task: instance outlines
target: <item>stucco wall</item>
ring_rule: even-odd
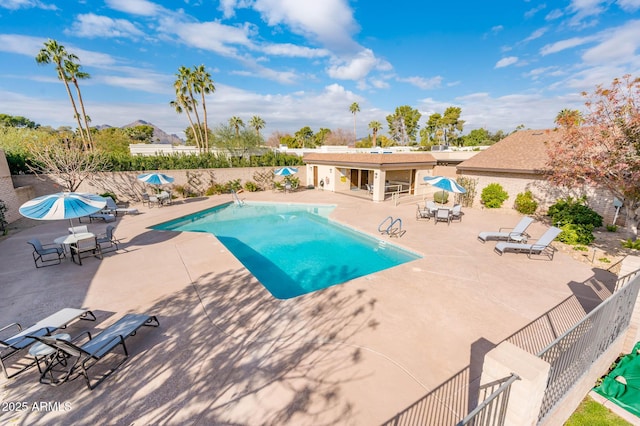
[[[17,193],[16,193],[4,151],[0,149],[0,198],[4,203],[7,209],[5,213],[5,220],[9,223],[13,222],[21,217],[18,211],[18,209],[21,203]]]

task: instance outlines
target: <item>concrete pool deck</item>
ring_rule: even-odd
[[[518,214],[466,208],[462,222],[448,224],[415,220],[415,203],[394,206],[391,202],[380,203],[314,189],[286,194],[269,192],[240,194],[245,200],[336,204],[332,219],[378,237],[377,226],[386,216],[400,217],[407,232],[402,238],[379,237],[421,254],[424,258],[288,301],[274,299],[212,234],[153,231],[148,226],[231,201],[230,195],[196,199],[160,208],[139,207],[141,214],[118,218],[115,234],[122,242],[122,249],[101,259],[87,258],[81,267],[65,259],[62,264],[36,270],[26,240],[36,237],[47,243],[67,232],[67,221],[44,222],[0,240],[0,325],[18,322],[27,326],[64,307],[83,307],[95,311],[97,323],[77,322],[68,327],[72,336],[83,330],[99,331],[128,312],[145,313],[158,316],[160,328],[144,328],[127,340],[130,358],[92,392],[87,389],[82,378],[55,388],[39,384],[36,368],[11,379],[0,378],[1,401],[27,404],[28,409],[0,412],[0,423],[33,424],[101,424],[106,418],[110,424],[178,424],[307,425],[330,424],[367,425],[384,423],[467,368],[466,387],[480,375],[483,353],[572,295],[587,312],[608,295],[615,277],[558,252],[553,261],[519,254],[496,255],[492,243],[482,244],[476,240],[477,233],[517,224]],[[449,411],[452,418],[465,416],[466,406],[442,400],[433,410]],[[529,229],[536,239],[547,227],[536,222]],[[448,391],[451,398],[466,399],[465,388]],[[95,233],[105,229],[107,224],[96,222],[88,225]],[[32,404],[57,403],[40,410]]]

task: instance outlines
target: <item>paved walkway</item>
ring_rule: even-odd
[[[124,241],[123,249],[99,259],[87,258],[81,267],[70,262],[42,269],[34,268],[27,240],[35,236],[46,243],[65,233],[68,222],[46,222],[14,234],[0,242],[0,325],[16,321],[28,325],[64,307],[85,307],[97,313],[97,323],[79,322],[68,328],[71,335],[92,326],[96,332],[130,312],[157,314],[161,327],[141,330],[126,341],[131,356],[118,370],[93,391],[88,391],[81,379],[54,388],[37,383],[37,370],[31,370],[11,380],[0,379],[0,400],[7,402],[26,402],[29,409],[0,413],[0,424],[102,424],[168,424],[311,425],[328,424],[363,425],[382,424],[462,371],[468,371],[459,387],[450,389],[447,396],[459,402],[444,401],[438,408],[462,417],[466,412],[466,389],[480,374],[482,356],[495,345],[570,296],[575,296],[587,312],[606,297],[614,278],[558,252],[553,261],[516,254],[496,255],[492,243],[482,244],[476,240],[478,232],[517,224],[518,214],[467,208],[463,221],[450,224],[415,220],[415,203],[395,206],[313,189],[287,194],[267,192],[241,194],[246,200],[336,204],[332,219],[377,237],[378,223],[388,215],[402,218],[407,234],[391,241],[425,256],[421,259],[294,299],[276,301],[215,237],[209,234],[162,232],[147,229],[151,225],[230,201],[230,195],[196,199],[161,208],[141,208],[140,215],[118,218],[116,236]],[[33,410],[33,404],[60,402],[58,409]],[[535,222],[530,228],[533,237],[541,236],[546,226]],[[105,229],[106,223],[89,224],[94,233]]]

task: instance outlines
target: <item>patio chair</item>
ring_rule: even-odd
[[[534,222],[534,219],[528,216],[524,216],[514,228],[500,228],[498,232],[493,232],[489,231],[485,232],[479,232],[477,239],[483,243],[489,240],[508,241],[522,242],[526,244],[527,238],[531,236],[525,232],[530,224]]]
[[[69,234],[76,234],[89,233],[88,227],[85,225],[81,225],[79,226],[69,227],[68,230]]]
[[[369,184],[365,184],[367,190],[370,195],[373,195],[373,187]]]
[[[89,332],[85,332],[68,341],[55,339],[49,336],[38,336],[34,338],[40,342],[47,345],[56,350],[55,355],[50,358],[40,378],[40,383],[57,386],[81,376],[85,378],[87,387],[92,390],[125,362],[129,355],[125,342],[128,337],[136,334],[137,330],[143,326],[159,327],[159,323],[156,316],[141,314],[128,314],[98,334],[92,337]],[[96,382],[92,383],[89,373],[90,369],[114,350],[120,344],[124,354],[124,358],[100,377]],[[89,337],[87,341],[80,346],[79,342],[84,336]]]
[[[417,203],[416,220],[425,219],[429,220],[432,216],[431,212],[428,208],[421,209],[421,207],[419,203]]]
[[[445,208],[438,208],[434,217],[434,224],[436,224],[440,221],[449,223],[450,225],[451,218],[449,209]]]
[[[9,374],[4,361],[24,349],[36,342],[31,336],[40,336],[47,335],[59,329],[64,328],[71,322],[76,319],[81,319],[95,321],[96,317],[91,311],[84,309],[65,308],[39,321],[35,324],[25,329],[18,323],[13,323],[0,328],[0,332],[4,332],[15,328],[17,333],[5,338],[0,338],[0,365],[5,376],[8,379],[17,375],[35,365],[35,360],[25,365],[13,374]]]
[[[455,204],[450,212],[450,219],[451,221],[455,220],[462,221],[462,217],[463,213],[461,209],[461,204]]]
[[[436,216],[435,215],[438,209],[438,207],[435,203],[434,201],[430,201],[430,200],[425,202],[425,208],[429,210],[430,211],[432,216]]]
[[[114,235],[114,231],[115,227],[113,225],[109,225],[106,229],[105,233],[97,236],[97,242],[101,249],[102,253],[106,251],[112,251],[109,249],[116,248],[113,250],[118,250],[119,248],[118,244],[120,243],[118,239],[116,239]]]
[[[512,251],[522,253],[526,253],[529,258],[533,255],[546,255],[552,261],[554,254],[557,249],[551,245],[552,241],[563,231],[556,227],[550,227],[535,243],[531,244],[526,243],[504,242],[498,242],[496,245],[494,250],[501,255],[506,251]]]
[[[82,255],[87,253],[91,253],[91,255],[100,259],[103,258],[101,245],[98,242],[97,237],[93,236],[88,238],[79,239],[74,243],[70,245],[70,249],[72,260],[75,264],[77,256],[77,264],[82,266]]]
[[[64,249],[60,245],[54,244],[48,244],[44,245],[37,239],[33,239],[26,242],[32,246],[34,250],[32,254],[36,268],[38,268],[60,264],[62,259],[66,257]],[[40,262],[40,265],[37,263]]]

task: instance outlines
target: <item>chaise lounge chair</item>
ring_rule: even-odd
[[[130,208],[118,207],[113,198],[109,197],[104,197],[106,201],[106,205],[102,212],[102,213],[115,215],[116,217],[120,214],[137,214],[139,213],[138,209],[134,208]]]
[[[477,239],[483,243],[489,240],[505,241],[526,242],[529,236],[526,232],[526,230],[530,224],[534,222],[534,219],[528,216],[524,216],[514,228],[500,228],[498,232],[479,232]]]
[[[35,365],[35,360],[24,366],[16,372],[10,375],[5,364],[5,360],[14,355],[21,350],[25,349],[36,341],[30,336],[40,336],[47,335],[65,326],[76,319],[93,320],[97,319],[91,311],[84,309],[65,308],[41,320],[32,326],[23,330],[20,324],[13,323],[1,328],[0,333],[15,328],[19,332],[10,337],[0,339],[0,365],[4,374],[7,379],[13,377]]]
[[[92,390],[118,368],[121,364],[125,362],[129,355],[125,343],[127,338],[136,334],[137,330],[143,326],[159,327],[157,317],[143,314],[127,314],[115,323],[96,335],[92,337],[90,333],[86,332],[68,341],[56,339],[50,336],[33,337],[40,342],[56,350],[55,355],[51,357],[40,378],[41,383],[56,386],[75,379],[80,376],[84,377],[88,388]],[[92,384],[89,374],[89,369],[112,352],[118,345],[122,346],[124,357],[119,363],[102,375],[102,377]],[[90,339],[81,345],[77,343],[85,334]]]
[[[529,258],[533,255],[546,255],[552,261],[556,249],[551,244],[554,239],[563,231],[556,227],[551,227],[533,244],[509,242],[501,242],[497,243],[494,250],[501,255],[506,251],[511,251],[523,253],[526,253]]]

